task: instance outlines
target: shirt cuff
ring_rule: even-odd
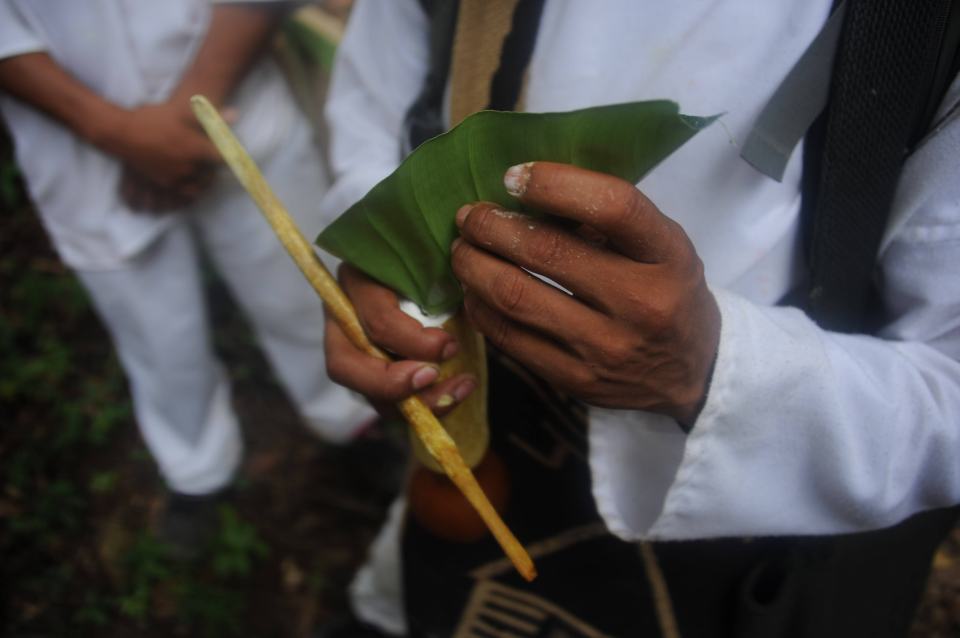
[[[682,540],[750,534],[803,533],[794,517],[784,515],[783,497],[798,486],[788,483],[796,473],[778,471],[792,462],[784,458],[801,432],[791,431],[788,412],[799,408],[785,390],[795,382],[789,377],[817,362],[800,360],[795,367],[788,363],[806,349],[797,346],[810,335],[789,334],[789,329],[773,323],[750,302],[723,290],[714,290],[722,320],[718,352],[713,377],[703,409],[689,436],[683,433],[670,417],[635,411],[597,410],[591,411],[590,456],[594,495],[599,513],[612,533],[625,540]],[[824,521],[811,520],[813,527]]]

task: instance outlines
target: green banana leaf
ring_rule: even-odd
[[[634,184],[654,166],[715,119],[680,115],[678,104],[668,101],[650,101],[611,105],[561,113],[530,113],[483,111],[466,118],[459,126],[422,144],[398,168],[324,230],[317,239],[318,245],[418,304],[428,315],[456,310],[463,294],[450,268],[450,244],[458,235],[454,220],[456,211],[464,204],[480,200],[491,201],[515,211],[525,208],[505,191],[501,178],[510,166],[531,161],[561,162],[615,175]]]

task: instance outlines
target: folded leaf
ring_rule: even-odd
[[[527,113],[484,111],[470,116],[455,128],[422,144],[392,173],[323,231],[317,239],[318,245],[418,304],[428,314],[451,312],[460,304],[463,294],[449,267],[450,245],[457,235],[454,217],[460,205],[479,200],[491,201],[513,210],[525,210],[519,202],[507,194],[501,179],[509,166],[531,161],[561,162],[615,175],[633,183],[714,119],[681,115],[675,102],[653,101],[602,106],[562,113]]]

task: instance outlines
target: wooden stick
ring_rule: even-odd
[[[353,344],[368,355],[388,362],[392,359],[368,340],[350,301],[299,230],[249,155],[208,100],[202,96],[192,96],[191,103],[194,113],[232,171],[267,219],[277,236]],[[428,407],[415,395],[398,403],[399,409],[430,453],[479,514],[519,573],[528,581],[535,579],[536,571],[531,558],[494,509],[461,456],[454,442]]]
[[[681,638],[669,591],[651,542],[643,541],[639,544],[643,563],[655,604],[656,615],[661,631],[662,638]]]

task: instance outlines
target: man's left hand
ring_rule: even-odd
[[[599,407],[647,410],[671,416],[687,426],[694,422],[702,407],[719,341],[720,313],[704,279],[702,263],[681,226],[661,213],[633,184],[611,176],[561,164],[538,162],[511,167],[504,178],[507,189],[528,207],[550,215],[541,219],[507,211],[485,202],[464,206],[456,215],[462,238],[453,242],[452,268],[464,287],[466,312],[473,323],[494,345],[561,390]],[[530,275],[527,271],[544,276],[566,289],[570,294]]]

